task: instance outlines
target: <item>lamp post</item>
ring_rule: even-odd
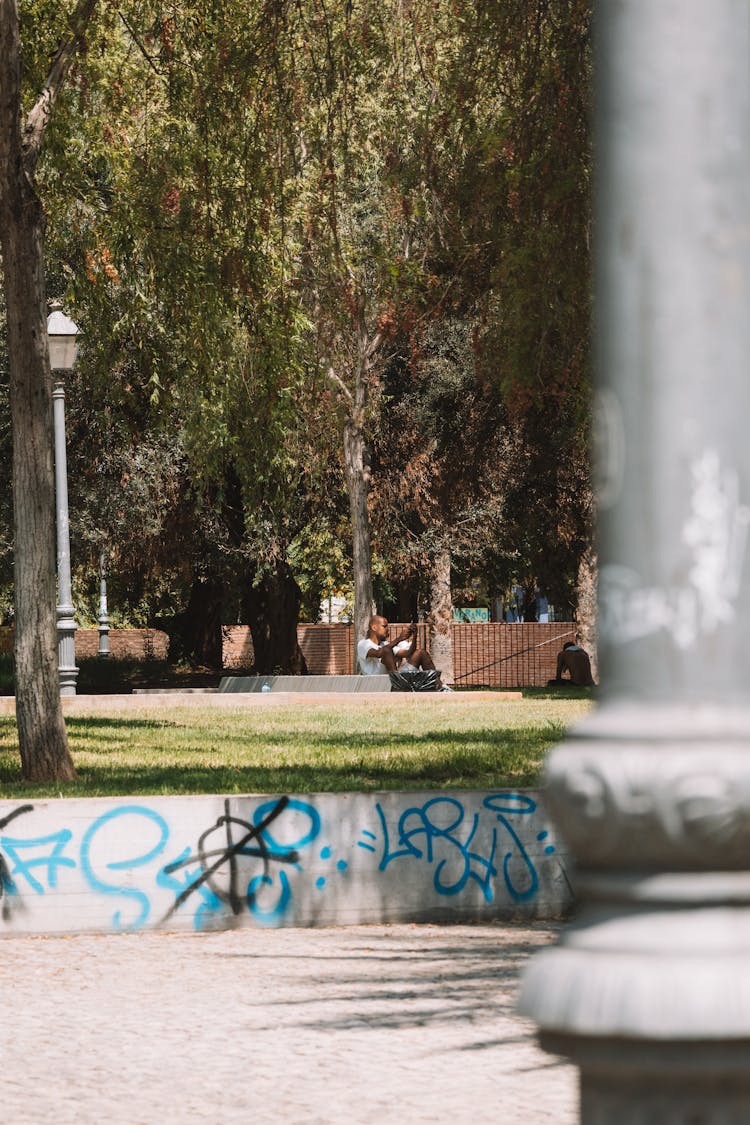
[[[106,569],[106,551],[102,550],[100,556],[100,594],[98,628],[99,639],[98,654],[100,658],[108,658],[110,654],[109,641],[109,620],[107,602]]]
[[[58,659],[60,692],[62,696],[75,695],[78,670],[75,664],[75,639],[76,625],[72,601],[65,426],[65,405],[64,376],[73,370],[77,354],[77,341],[78,329],[74,322],[62,312],[61,304],[53,302],[47,323],[50,363],[53,374],[54,459],[55,463],[58,600],[57,611]]]

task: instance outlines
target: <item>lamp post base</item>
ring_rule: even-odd
[[[79,670],[75,663],[75,633],[77,628],[74,616],[74,607],[70,605],[59,605],[57,609],[58,661],[60,696],[67,696],[76,695],[76,687]]]

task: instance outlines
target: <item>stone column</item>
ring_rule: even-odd
[[[524,982],[520,1009],[537,1020],[543,1046],[577,1061],[581,1072],[581,1120],[588,1125],[725,1125],[750,1121],[750,572],[747,561],[750,512],[750,5],[742,0],[600,0],[596,15],[597,262],[596,267],[596,441],[600,481],[600,707],[549,759],[546,797],[577,860],[578,914],[557,945],[534,958]]]

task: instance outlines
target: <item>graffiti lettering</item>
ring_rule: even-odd
[[[379,867],[383,872],[395,861],[407,858],[422,860],[430,865],[436,864],[433,879],[434,890],[441,895],[458,895],[470,880],[478,884],[487,903],[494,900],[493,880],[499,874],[495,859],[498,842],[498,828],[494,825],[482,835],[485,842],[483,850],[476,843],[480,820],[480,811],[468,816],[460,800],[450,797],[435,797],[418,806],[411,806],[401,813],[394,832],[391,828],[380,803],[375,804],[383,834],[382,856]],[[537,804],[531,797],[509,792],[489,795],[483,801],[482,808],[492,812],[513,845],[503,856],[502,873],[506,890],[514,902],[524,902],[534,897],[539,885],[536,868],[521,838],[509,818],[515,816],[527,816],[537,811]],[[366,830],[362,833],[367,839],[358,842],[358,847],[375,853],[375,834]],[[546,839],[548,832],[537,834],[537,841]],[[544,850],[547,855],[555,850],[548,845]]]
[[[92,851],[103,850],[102,836],[109,845],[108,853],[118,850],[116,846],[123,835],[121,822],[123,818],[137,818],[137,822],[129,824],[126,836],[127,841],[134,838],[140,841],[151,825],[155,826],[158,834],[156,841],[150,848],[103,864],[106,870],[127,872],[148,864],[163,852],[169,837],[169,826],[160,814],[144,806],[127,805],[116,807],[102,815],[89,827],[82,840],[80,856],[81,868],[85,878],[92,889],[106,895],[117,896],[130,900],[138,906],[138,914],[128,922],[124,922],[120,910],[114,914],[112,920],[113,928],[118,931],[140,929],[148,919],[151,907],[150,898],[143,890],[117,883],[106,882],[96,871]],[[114,830],[110,835],[109,828]]]
[[[44,886],[32,873],[32,868],[46,868],[47,882],[49,887],[54,889],[57,885],[57,872],[59,867],[75,868],[76,864],[74,859],[62,855],[64,849],[72,837],[72,833],[68,828],[49,835],[33,838],[21,838],[0,837],[0,847],[15,864],[9,872],[10,876],[23,876],[36,893],[43,894],[45,890]],[[46,854],[25,858],[20,853],[39,848],[45,849],[49,847],[53,849]]]
[[[435,870],[433,883],[438,895],[455,895],[463,889],[470,878],[480,885],[487,902],[492,898],[492,877],[498,873],[494,865],[496,834],[493,828],[491,849],[488,858],[470,850],[480,817],[476,813],[462,830],[465,820],[464,808],[457,799],[437,796],[420,807],[415,806],[405,810],[399,819],[397,831],[398,847],[391,852],[387,822],[380,803],[375,804],[384,834],[383,856],[380,863],[380,870],[385,870],[391,862],[405,856],[412,856],[432,864],[435,857],[436,843],[440,841],[447,845],[448,855],[440,859]],[[416,840],[422,840],[422,849],[416,845]]]
[[[222,901],[210,888],[207,884],[198,882],[204,868],[198,866],[187,866],[193,862],[190,857],[191,851],[190,847],[186,847],[174,861],[157,872],[156,880],[158,886],[170,892],[177,898],[188,888],[197,892],[201,901],[194,913],[194,928],[199,931],[208,928],[209,920],[222,908]],[[171,872],[179,871],[181,878]]]
[[[163,868],[164,874],[168,876],[189,864],[199,863],[199,871],[183,887],[162,920],[166,921],[190,896],[205,885],[219,902],[226,903],[235,915],[239,914],[246,904],[251,911],[265,917],[279,913],[288,902],[290,895],[289,879],[280,879],[281,898],[270,911],[256,903],[260,888],[274,884],[269,872],[270,861],[297,866],[299,858],[298,848],[313,840],[320,830],[320,815],[309,805],[284,796],[276,801],[263,803],[255,810],[252,823],[231,815],[229,799],[225,801],[225,813],[199,837],[196,854],[181,857]],[[306,812],[310,818],[310,829],[292,844],[279,844],[270,833],[270,827],[288,807]],[[264,871],[250,880],[242,894],[239,876],[238,860],[239,856],[260,858]],[[211,848],[208,843],[217,832],[225,838],[220,846]],[[232,826],[240,828],[243,834],[235,841]]]
[[[521,839],[509,821],[508,816],[516,814],[526,816],[536,812],[537,804],[532,798],[516,793],[502,793],[486,797],[483,802],[484,807],[497,813],[497,819],[504,827],[516,848],[528,880],[526,888],[517,885],[511,866],[515,858],[513,850],[506,852],[503,859],[503,875],[506,888],[515,902],[527,901],[535,895],[538,888],[538,878],[536,870]]]

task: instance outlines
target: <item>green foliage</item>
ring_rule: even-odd
[[[185,609],[196,582],[215,578],[234,614],[248,585],[288,563],[301,584],[307,616],[315,613],[321,595],[351,581],[339,434],[366,341],[373,345],[363,424],[373,450],[372,514],[378,534],[375,565],[384,579],[422,573],[432,551],[448,536],[467,583],[476,572],[555,583],[569,595],[577,557],[591,532],[587,458],[589,267],[589,5],[581,0],[477,5],[473,0],[360,0],[324,8],[317,0],[273,0],[217,5],[133,0],[117,7],[100,5],[50,127],[38,175],[48,215],[48,284],[84,329],[82,354],[68,396],[72,548],[88,615],[96,614],[98,552],[108,548],[110,605],[137,622]],[[61,21],[72,5],[28,0],[21,5],[28,100],[40,89]],[[0,508],[0,584],[10,582],[10,513]]]

